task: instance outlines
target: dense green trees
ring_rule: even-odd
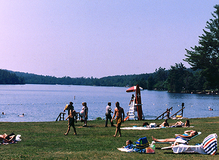
[[[3,70],[0,69],[0,84],[22,84],[24,83],[24,79],[20,77],[16,76],[16,74],[14,73],[10,73],[9,71]]]
[[[161,68],[160,66],[160,68],[155,70],[154,77],[154,82],[153,86],[154,84],[153,88],[155,88],[157,90],[167,90],[167,80],[169,71],[165,71],[167,70],[165,68]]]
[[[93,86],[91,85],[98,86],[120,86],[122,87],[127,86],[132,86],[138,84],[145,89],[154,90],[167,90],[170,92],[184,92],[182,93],[191,92],[199,92],[203,90],[210,89],[208,81],[202,76],[200,71],[194,71],[190,69],[185,68],[183,64],[179,63],[174,65],[176,66],[171,66],[170,71],[163,68],[156,69],[154,73],[147,74],[133,75],[123,75],[111,76],[100,78],[92,78],[94,77],[88,78],[82,77],[76,78],[66,77],[58,78],[51,76],[47,76],[31,74],[27,73],[17,72],[12,73],[7,71],[7,74],[0,74],[0,78],[8,81],[7,84],[10,84],[9,81],[10,80],[11,83],[13,78],[17,80],[13,80],[14,84],[22,83],[31,84],[49,84],[72,85],[88,85]],[[8,76],[7,76],[9,72],[10,78]],[[6,84],[5,82],[0,84]]]
[[[194,76],[200,74],[197,72],[192,72],[192,70],[188,69],[181,63],[178,64],[175,64],[175,66],[171,66],[171,70],[170,68],[169,73],[167,80],[168,91],[171,92],[189,92],[195,91],[202,90],[204,84],[200,83],[201,86],[197,85],[196,80],[196,76]]]
[[[76,78],[66,77],[58,78],[50,76],[45,76],[25,73],[15,72],[17,76],[22,77],[25,81],[25,83],[30,84],[50,84],[73,85],[78,85],[111,86],[122,86],[120,87],[128,86],[132,86],[138,84],[145,89],[154,90],[167,90],[170,92],[192,92],[201,91],[205,89],[209,89],[208,83],[204,77],[200,73],[200,71],[193,71],[190,69],[185,68],[183,64],[179,63],[174,65],[176,66],[171,66],[170,71],[163,68],[156,69],[154,73],[147,74],[133,75],[123,75],[111,76],[100,78],[86,78],[82,77]]]
[[[216,10],[212,15],[214,19],[209,19],[211,20],[207,22],[206,30],[202,30],[205,32],[200,37],[199,35],[200,40],[199,41],[199,46],[191,47],[191,51],[186,49],[187,54],[185,55],[187,58],[183,59],[191,65],[194,70],[195,70],[199,69],[200,75],[204,77],[208,81],[208,85],[207,82],[205,85],[211,86],[209,87],[213,89],[219,88],[219,4],[214,7]]]
[[[169,75],[167,80],[168,84],[168,90],[171,92],[181,92],[179,91],[183,90],[184,85],[183,80],[184,80],[183,77],[184,79],[185,69],[186,69],[182,63],[178,64],[175,64],[175,66],[171,66],[171,70],[169,71]]]

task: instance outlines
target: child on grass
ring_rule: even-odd
[[[76,112],[75,111],[75,110],[72,111],[71,109],[69,115],[66,119],[66,120],[69,119],[68,122],[68,129],[66,133],[63,135],[68,135],[69,131],[70,131],[70,127],[72,126],[74,130],[74,135],[77,135],[76,130],[74,123],[74,117]]]
[[[130,140],[127,140],[126,142],[126,146],[122,147],[124,148],[131,149],[133,148],[133,144],[131,143],[134,143]]]

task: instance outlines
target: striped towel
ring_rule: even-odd
[[[217,134],[215,133],[213,134],[211,134],[205,138],[202,144],[203,144],[203,148],[207,154],[211,155],[215,155],[217,151]]]

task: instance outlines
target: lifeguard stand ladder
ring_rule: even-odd
[[[143,105],[141,104],[135,104],[135,97],[134,99],[129,106],[130,106],[128,114],[128,120],[134,120],[132,119],[137,120],[138,120],[137,106],[139,105]],[[142,110],[142,119],[144,119],[144,115]]]

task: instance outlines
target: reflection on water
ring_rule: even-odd
[[[105,87],[85,86],[63,85],[0,85],[0,113],[4,112],[5,115],[0,114],[0,121],[19,122],[26,121],[30,122],[35,121],[55,121],[60,112],[62,112],[66,104],[72,101],[76,111],[80,111],[82,107],[81,103],[85,101],[87,102],[89,110],[89,119],[94,119],[97,117],[104,117],[105,113],[105,108],[109,100],[112,102],[112,108],[116,107],[114,102],[119,101],[126,113],[129,109],[128,103],[129,103],[132,93],[127,93],[125,92],[127,88],[123,87]],[[173,107],[172,114],[182,108],[182,103],[185,103],[184,117],[192,118],[201,117],[213,117],[218,115],[219,96],[215,95],[178,94],[163,91],[151,91],[145,90],[141,92],[143,107],[143,112],[147,119],[154,119],[161,114],[168,108]],[[209,107],[213,108],[213,111],[209,111]],[[23,117],[17,115],[21,115],[24,113]]]

